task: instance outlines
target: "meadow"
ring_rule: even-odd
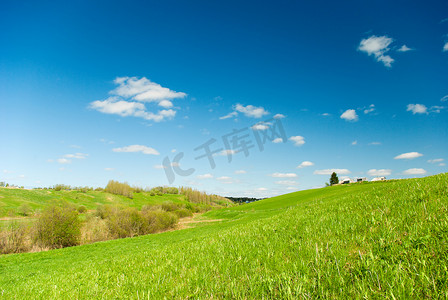
[[[448,173],[424,178],[344,185],[297,192],[252,203],[208,212],[200,216],[200,220],[208,220],[188,229],[97,243],[36,253],[14,254],[0,256],[0,295],[4,298],[37,299],[62,298],[104,298],[157,299],[162,298],[189,299],[233,298],[242,299],[352,298],[448,298]]]

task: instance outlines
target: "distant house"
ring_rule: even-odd
[[[378,177],[374,178],[371,180],[372,182],[375,181],[382,181],[386,180],[386,177],[382,176],[384,177]]]
[[[367,181],[367,178],[365,177],[360,177],[362,178],[358,178],[357,177],[356,182],[362,182]]]
[[[339,183],[340,184],[348,184],[352,182],[353,181],[349,178],[344,178],[346,179],[342,179]]]

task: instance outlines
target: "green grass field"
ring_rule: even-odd
[[[332,298],[448,298],[448,173],[425,178],[339,186],[303,191],[272,198],[250,204],[209,212],[200,217],[221,220],[216,222],[200,223],[194,228],[44,252],[0,256],[0,295],[4,298],[30,299],[105,298],[157,299],[161,298],[194,299],[228,298],[261,299]]]
[[[80,191],[74,191],[34,190],[16,189],[0,188],[0,217],[5,216],[18,214],[18,208],[24,203],[28,204],[32,210],[40,210],[54,201],[65,201],[73,204],[77,206],[83,205],[88,209],[96,209],[98,205],[107,204],[119,205],[140,208],[144,205],[157,205],[167,201],[186,204],[187,202],[184,195],[165,194],[160,196],[150,196],[148,192],[134,193],[133,199],[128,198],[120,195],[116,195],[102,191],[89,191],[85,193]]]

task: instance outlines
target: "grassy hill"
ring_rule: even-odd
[[[73,204],[77,206],[83,205],[88,209],[95,209],[99,205],[111,204],[132,207],[139,209],[144,205],[157,205],[167,201],[180,204],[186,204],[188,201],[184,195],[176,194],[167,194],[151,196],[149,192],[134,193],[132,199],[119,195],[109,193],[102,191],[91,191],[83,192],[75,190],[65,190],[57,191],[50,189],[40,189],[30,190],[20,189],[0,188],[0,217],[9,216],[14,216],[19,214],[18,208],[25,203],[33,210],[37,211],[42,209],[46,206],[54,201],[65,201]]]
[[[0,295],[6,298],[164,298],[253,298],[392,298],[448,298],[448,173],[426,178],[350,185],[303,191],[272,198],[249,204],[210,212],[200,217],[220,221],[199,223],[197,227],[188,229],[44,252],[0,256]]]

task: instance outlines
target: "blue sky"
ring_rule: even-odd
[[[388,178],[420,177],[448,171],[448,1],[345,1],[228,1],[217,3],[210,1],[81,1],[63,3],[47,1],[24,2],[2,1],[0,7],[0,123],[2,129],[0,153],[0,180],[26,187],[49,186],[60,183],[76,186],[105,186],[110,178],[140,186],[168,185],[170,177],[174,186],[185,185],[221,195],[266,197],[325,185],[334,169],[341,177],[374,177],[384,175]],[[196,159],[205,153],[203,148],[195,149],[213,140],[209,150],[217,151],[212,158],[216,166],[212,168],[207,157]],[[262,144],[257,143],[256,134],[268,137]]]

